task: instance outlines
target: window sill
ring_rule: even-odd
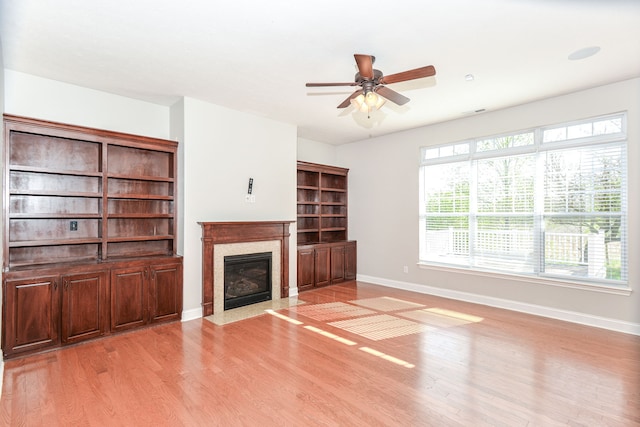
[[[619,295],[629,296],[633,291],[629,286],[619,286],[580,282],[553,278],[546,278],[497,272],[434,264],[423,262],[418,262],[417,265],[420,269],[441,271],[462,274],[492,278],[503,280],[515,280],[534,284],[561,287]]]

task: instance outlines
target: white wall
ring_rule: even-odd
[[[337,163],[337,146],[332,145],[301,138],[298,138],[297,143],[297,160],[328,165],[339,166]]]
[[[349,169],[349,237],[358,241],[358,277],[373,282],[518,309],[640,334],[640,178],[640,79],[627,81],[511,108],[340,146],[336,149],[338,162]],[[629,168],[629,282],[634,291],[629,296],[543,284],[533,280],[515,280],[510,276],[467,274],[451,269],[426,269],[417,267],[418,255],[418,176],[420,147],[457,141],[472,137],[494,134],[621,111],[628,111]],[[403,273],[403,266],[409,266],[409,273]]]
[[[296,127],[246,114],[186,97],[182,109],[184,139],[183,143],[184,157],[183,175],[179,176],[184,188],[183,218],[184,228],[184,311],[187,318],[198,317],[202,302],[201,285],[202,261],[201,228],[198,222],[225,221],[296,220]],[[295,227],[292,223],[290,245],[290,285],[296,294]],[[253,178],[253,193],[256,199],[255,203],[247,203],[245,199],[249,178]],[[172,124],[178,119],[172,117]]]
[[[43,78],[11,70],[5,70],[5,112],[9,114],[115,131],[166,139],[169,139],[169,107],[159,105]]]

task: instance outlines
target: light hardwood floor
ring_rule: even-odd
[[[351,282],[300,294],[304,304],[221,326],[202,319],[162,325],[6,362],[0,410],[0,422],[13,426],[447,426],[640,426],[640,337],[587,327],[519,313],[356,282]]]

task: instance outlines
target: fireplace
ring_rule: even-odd
[[[244,254],[224,257],[224,310],[227,310],[264,301],[270,301],[272,297],[271,281],[272,275],[271,271],[272,255],[271,251],[262,253]]]
[[[271,300],[275,302],[281,299],[289,297],[289,226],[292,221],[267,221],[239,222],[199,222],[202,228],[202,304],[204,317],[214,314],[222,313],[226,310],[224,282],[225,278],[225,258],[234,256],[267,253],[271,253]]]

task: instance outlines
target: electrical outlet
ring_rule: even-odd
[[[77,231],[78,229],[78,222],[74,220],[75,221],[70,221],[70,231]]]
[[[408,267],[409,266],[404,266],[403,268],[403,272],[406,273],[408,273],[409,272]]]

